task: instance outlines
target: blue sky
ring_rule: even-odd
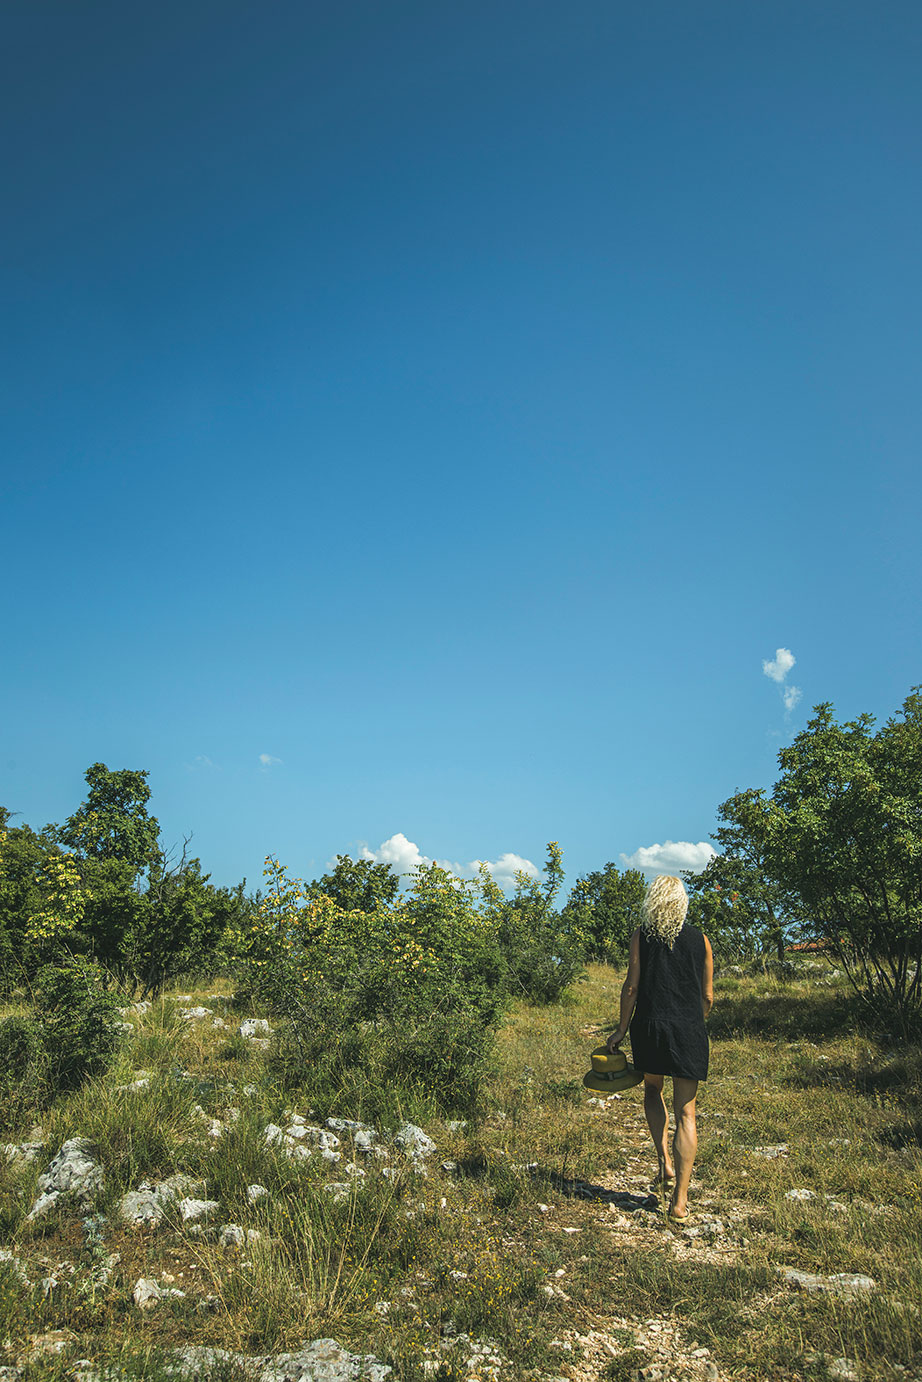
[[[570,877],[658,844],[707,840],[718,803],[738,788],[772,782],[777,750],[823,699],[843,713],[892,714],[919,676],[921,10],[916,3],[588,3],[248,3],[168,0],[155,6],[15,0],[3,11],[2,480],[0,507],[5,578],[0,801],[33,825],[64,818],[81,800],[89,763],[147,769],[166,840],[187,835],[217,881],[256,881],[269,851],[311,878],[339,851],[374,851],[400,835],[424,855],[459,863],[514,855],[540,863],[547,839],[560,839]]]

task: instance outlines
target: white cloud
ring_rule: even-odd
[[[200,754],[196,755],[189,767],[193,769],[212,769],[218,766],[206,755]]]
[[[375,852],[363,845],[360,857],[374,862],[392,865],[395,871],[402,875],[411,873],[419,866],[433,862],[420,853],[417,845],[409,840],[403,833],[399,832],[382,843]]]
[[[282,760],[279,758],[267,753],[259,753],[259,762],[262,769],[267,770],[274,766],[282,764]]]
[[[796,660],[793,654],[789,649],[781,647],[776,650],[774,659],[764,659],[762,665],[764,675],[779,684],[783,682],[795,664]]]
[[[620,856],[625,866],[647,872],[676,874],[684,870],[700,872],[716,852],[710,844],[702,841],[697,843],[667,840],[663,843],[638,848],[633,854]]]
[[[497,884],[505,890],[514,887],[517,873],[523,873],[531,877],[539,877],[539,870],[530,860],[512,852],[505,852],[495,861],[483,861],[475,860],[465,868],[470,871],[470,876],[474,876],[482,863],[489,870]],[[456,866],[453,871],[458,871]]]
[[[784,685],[786,678],[797,661],[790,649],[777,648],[774,659],[764,659],[762,665],[764,674],[779,685],[784,709],[785,719],[788,719],[802,698],[802,689],[794,685]]]
[[[500,887],[506,889],[514,886],[516,872],[523,872],[533,877],[539,876],[539,870],[529,859],[512,852],[505,852],[494,861],[473,860],[468,865],[443,859],[434,860],[422,853],[417,845],[399,831],[385,841],[374,851],[363,845],[359,857],[375,862],[390,864],[399,875],[408,875],[420,867],[434,862],[457,877],[470,879],[476,877],[482,864],[489,870]]]

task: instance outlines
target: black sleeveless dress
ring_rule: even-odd
[[[696,927],[685,924],[671,947],[640,932],[640,979],[635,1009],[630,1026],[632,1064],[642,1072],[699,1080],[708,1078],[709,1044],[702,1011],[702,979],[706,952],[703,935]]]

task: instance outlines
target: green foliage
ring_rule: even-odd
[[[228,932],[251,907],[241,885],[235,889],[215,888],[203,872],[198,859],[184,857],[171,869],[166,858],[159,850],[152,858],[147,877],[139,887],[129,865],[115,859],[82,861],[88,888],[83,931],[90,953],[116,977],[122,986],[149,995],[158,994],[169,980],[188,972],[202,973],[225,963],[221,950]]]
[[[797,934],[803,910],[792,895],[769,873],[764,834],[759,825],[761,817],[761,793],[754,790],[739,791],[718,807],[719,826],[713,837],[720,850],[701,873],[684,875],[690,898],[689,920],[707,933],[719,961],[762,958],[772,954],[781,961],[788,940]]]
[[[831,948],[855,986],[888,1019],[894,1014],[904,1027],[917,1025],[922,1017],[922,695],[917,687],[904,702],[902,714],[873,734],[870,715],[840,726],[834,722],[831,705],[819,705],[807,728],[779,757],[782,771],[765,816],[770,864],[780,883],[801,899],[811,918],[815,935]]]
[[[275,1043],[276,1072],[308,1088],[315,1102],[334,1101],[347,1090],[424,1092],[436,1107],[470,1106],[477,1097],[504,1002],[504,970],[494,921],[478,903],[476,886],[458,880],[434,865],[420,870],[409,893],[391,906],[379,905],[372,911],[342,910],[327,893],[314,893],[293,882],[276,860],[267,861],[268,890],[250,932],[241,938],[242,978],[252,996],[289,1020]]]
[[[844,969],[856,992],[888,1023],[897,1023],[905,1033],[922,1025],[922,694],[917,687],[905,700],[901,715],[874,732],[870,715],[839,725],[829,704],[818,705],[808,725],[779,756],[781,775],[768,798],[761,791],[738,794],[728,818],[737,837],[763,872],[772,896],[790,917],[802,918],[806,934],[817,940]]]
[[[610,862],[601,870],[588,873],[577,880],[561,916],[568,928],[583,935],[587,959],[621,963],[626,959],[631,935],[638,926],[646,887],[644,876],[639,870],[620,871]]]
[[[50,1083],[55,1092],[76,1088],[90,1078],[103,1073],[111,1061],[117,1045],[119,1016],[116,996],[104,988],[102,974],[98,967],[83,959],[74,958],[68,961],[44,967],[37,976],[35,1000],[36,1014],[41,1026]]]
[[[203,873],[198,859],[183,857],[178,866],[170,870],[163,855],[158,853],[152,865],[144,900],[146,907],[142,926],[134,936],[127,967],[130,976],[146,994],[159,993],[167,982],[184,973],[202,973],[223,963],[222,949],[229,932],[251,913],[252,904],[246,896],[243,883],[232,889],[216,887],[210,883],[210,875]]]
[[[40,836],[26,827],[10,827],[8,813],[0,808],[0,991],[9,992],[17,983],[30,982],[40,966],[73,954],[87,954],[125,987],[154,995],[179,974],[219,968],[227,964],[226,941],[252,907],[242,884],[236,889],[214,888],[197,859],[187,857],[185,846],[176,864],[160,846],[158,822],[146,811],[150,793],[145,772],[112,771],[99,762],[87,770],[88,798],[61,828],[48,827]]]
[[[15,1126],[43,1102],[47,1083],[47,1059],[42,1034],[33,1018],[14,1013],[0,1021],[0,1121],[6,1126]]]
[[[90,789],[86,801],[58,831],[61,842],[74,852],[86,858],[102,861],[116,860],[137,875],[150,866],[157,849],[159,826],[157,820],[148,814],[147,803],[151,794],[146,771],[110,771],[104,763],[95,763],[87,771],[84,777]]]
[[[389,906],[394,902],[399,886],[399,878],[390,865],[366,859],[354,860],[348,855],[337,855],[336,863],[331,873],[325,875],[313,885],[311,891],[322,893],[331,898],[341,910],[371,912],[382,906]]]
[[[555,841],[547,845],[543,882],[522,874],[518,875],[516,892],[513,899],[498,906],[499,916],[498,934],[507,969],[507,982],[511,996],[525,998],[533,1002],[546,1003],[558,1000],[565,990],[582,972],[585,949],[584,939],[575,918],[560,915],[553,907],[564,877],[561,849]]]
[[[51,828],[39,834],[27,826],[11,826],[9,812],[0,806],[0,992],[9,994],[36,966],[35,947],[31,933],[31,920],[47,910],[47,867],[61,857],[61,852],[52,837]]]

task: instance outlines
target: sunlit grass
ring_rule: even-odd
[[[515,1008],[499,1035],[497,1071],[479,1113],[452,1127],[422,1090],[365,1100],[359,1080],[347,1103],[332,1090],[312,1112],[367,1116],[386,1134],[404,1117],[423,1123],[438,1145],[426,1178],[416,1178],[393,1152],[394,1179],[372,1160],[338,1200],[323,1188],[325,1180],[349,1181],[343,1170],[289,1159],[265,1142],[265,1127],[291,1109],[311,1113],[311,1097],[290,1080],[281,1088],[266,1057],[237,1036],[227,994],[212,986],[179,988],[226,1020],[225,1027],[182,1019],[172,998],[135,1017],[111,1072],[22,1123],[20,1139],[39,1121],[49,1157],[68,1136],[85,1136],[96,1148],[107,1181],[98,1206],[109,1214],[105,1250],[122,1254],[110,1287],[91,1289],[96,1262],[74,1206],[65,1204],[37,1225],[25,1222],[41,1164],[0,1161],[0,1237],[39,1282],[51,1263],[69,1263],[61,1284],[42,1296],[1,1263],[3,1361],[15,1361],[42,1330],[68,1329],[73,1342],[35,1376],[64,1378],[68,1357],[103,1359],[132,1376],[158,1377],[174,1345],[188,1340],[264,1354],[324,1335],[391,1362],[399,1379],[436,1375],[465,1377],[463,1336],[493,1341],[507,1379],[561,1376],[563,1361],[554,1339],[604,1330],[617,1356],[597,1365],[598,1376],[626,1377],[649,1360],[644,1323],[653,1317],[677,1323],[687,1348],[707,1348],[724,1375],[754,1379],[816,1372],[811,1356],[849,1357],[865,1378],[890,1378],[892,1364],[914,1368],[922,1309],[922,1103],[919,1055],[864,1029],[847,993],[814,971],[790,983],[759,974],[718,978],[710,1078],[700,1097],[700,1149],[692,1197],[698,1216],[722,1221],[722,1235],[696,1240],[608,1205],[605,1195],[630,1193],[642,1200],[654,1168],[637,1089],[603,1106],[589,1104],[580,1083],[596,1033],[613,1026],[620,976],[593,965],[561,1005]],[[179,1171],[197,1177],[220,1206],[219,1219],[255,1232],[242,1248],[226,1248],[190,1231],[175,1214],[153,1233],[120,1226],[115,1209],[123,1191]],[[854,1300],[795,1292],[780,1277],[785,1266],[826,1277],[843,1271],[873,1277],[875,1290]],[[178,1282],[186,1297],[142,1316],[129,1299],[140,1275]],[[246,1187],[257,1182],[271,1194],[251,1204]],[[772,1159],[759,1150],[777,1143],[788,1150]],[[141,1070],[149,1084],[125,1090]]]

